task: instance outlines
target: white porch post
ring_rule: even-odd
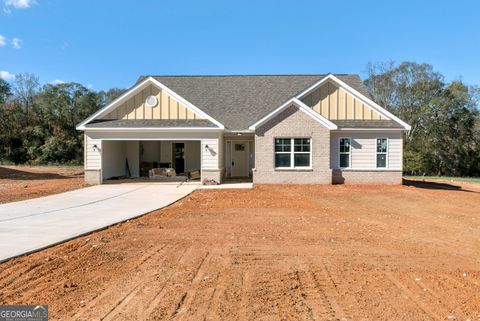
[[[210,139],[201,139],[201,163],[202,183],[211,182],[221,183],[221,170],[219,166],[220,161],[220,147],[218,138]]]

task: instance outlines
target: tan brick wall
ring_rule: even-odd
[[[332,183],[335,184],[391,184],[389,185],[398,184],[402,184],[402,171],[393,171],[371,170],[339,170],[335,169],[332,173]]]
[[[321,124],[294,106],[290,106],[256,130],[255,139],[255,169],[253,175],[253,182],[262,184],[269,183],[292,183],[296,184],[300,183],[315,184],[330,184],[332,180],[330,165],[330,131]],[[274,139],[279,137],[290,138],[311,138],[312,154],[312,169],[307,171],[299,170],[275,170],[274,163]]]
[[[84,171],[84,179],[87,184],[96,185],[101,184],[102,182],[101,175],[101,171],[100,169],[96,170],[88,170],[88,169]]]

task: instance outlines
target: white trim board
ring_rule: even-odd
[[[157,80],[150,76],[141,82],[130,89],[122,95],[106,106],[99,110],[77,125],[76,130],[86,130],[85,125],[97,118],[105,115],[109,112],[115,108],[120,104],[126,101],[135,95],[138,91],[142,90],[151,84],[155,85],[155,86],[164,91],[169,95],[175,99],[193,112],[209,120],[216,125],[221,129],[224,129],[224,125],[182,97],[166,86],[161,83]],[[92,130],[89,127],[88,130]]]
[[[86,127],[85,130],[91,132],[117,132],[126,131],[149,132],[157,132],[172,131],[176,132],[181,131],[189,131],[187,132],[196,131],[222,131],[222,129],[214,127],[147,127],[143,128],[121,127],[106,127],[96,128]]]
[[[350,131],[369,132],[374,132],[379,131],[386,132],[390,132],[407,131],[407,129],[403,128],[339,128],[338,131]]]
[[[400,119],[370,99],[347,84],[332,74],[329,74],[323,78],[297,95],[296,98],[300,99],[307,95],[319,87],[326,82],[330,81],[339,86],[346,91],[380,114],[386,118],[390,119],[395,121],[403,126],[405,130],[410,130],[411,126]]]
[[[326,127],[331,130],[335,130],[339,127],[332,122],[318,113],[314,111],[298,99],[295,97],[289,100],[258,121],[254,124],[249,127],[249,130],[254,130],[265,123],[279,113],[289,107],[293,105],[303,112],[311,117]]]

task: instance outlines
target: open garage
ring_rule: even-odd
[[[163,141],[157,140],[104,140],[102,143],[102,180],[116,179],[126,177],[149,177],[149,172],[153,169],[174,169],[174,172],[170,171],[168,175],[186,178],[188,174],[194,171],[200,172],[201,165],[200,141],[170,140]]]

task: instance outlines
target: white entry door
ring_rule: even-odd
[[[248,141],[232,141],[231,151],[232,155],[231,160],[232,161],[231,168],[231,177],[248,177],[249,175],[248,157],[249,153],[248,148]]]

